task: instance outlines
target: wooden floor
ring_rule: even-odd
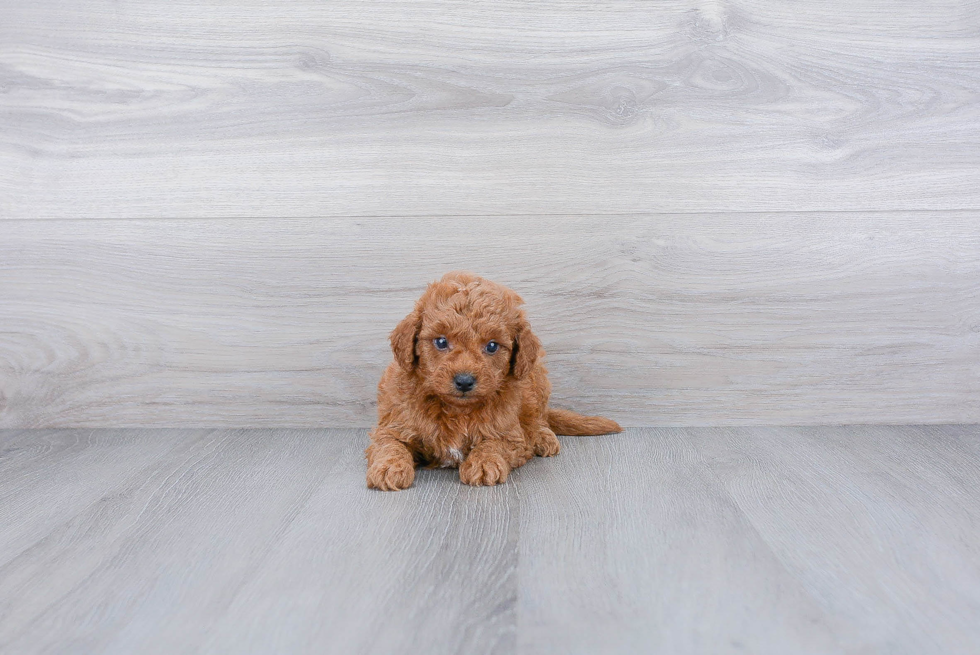
[[[564,438],[560,457],[534,460],[497,488],[466,488],[452,470],[422,470],[413,489],[399,493],[371,492],[364,487],[364,430],[70,430],[0,431],[0,651],[7,653],[484,653],[980,653],[980,426],[878,427],[637,429],[609,438]]]

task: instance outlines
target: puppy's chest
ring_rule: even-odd
[[[442,467],[458,467],[465,459],[477,440],[471,425],[464,421],[459,421],[437,426],[433,433],[425,440],[424,447],[425,453],[432,465]]]

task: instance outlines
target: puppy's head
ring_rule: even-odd
[[[390,339],[396,361],[405,371],[416,372],[425,391],[452,405],[464,405],[484,401],[498,392],[508,378],[522,379],[530,373],[540,353],[540,343],[531,330],[520,306],[523,301],[516,293],[500,285],[467,273],[453,272],[445,275],[440,281],[430,284],[412,312],[392,331]]]

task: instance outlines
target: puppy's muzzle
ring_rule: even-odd
[[[453,381],[456,389],[462,393],[466,393],[472,390],[476,385],[476,379],[472,374],[466,373],[459,373],[454,376]]]

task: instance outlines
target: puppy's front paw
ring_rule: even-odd
[[[414,465],[410,462],[399,458],[376,462],[370,465],[367,472],[367,483],[368,487],[385,491],[394,491],[406,489],[411,486],[414,480]]]
[[[471,454],[460,466],[459,470],[461,482],[474,486],[491,486],[502,483],[506,480],[510,467],[500,455],[489,455]]]
[[[549,429],[541,432],[537,435],[537,439],[534,446],[534,455],[542,457],[549,457],[557,455],[560,450],[560,442],[552,431]]]

